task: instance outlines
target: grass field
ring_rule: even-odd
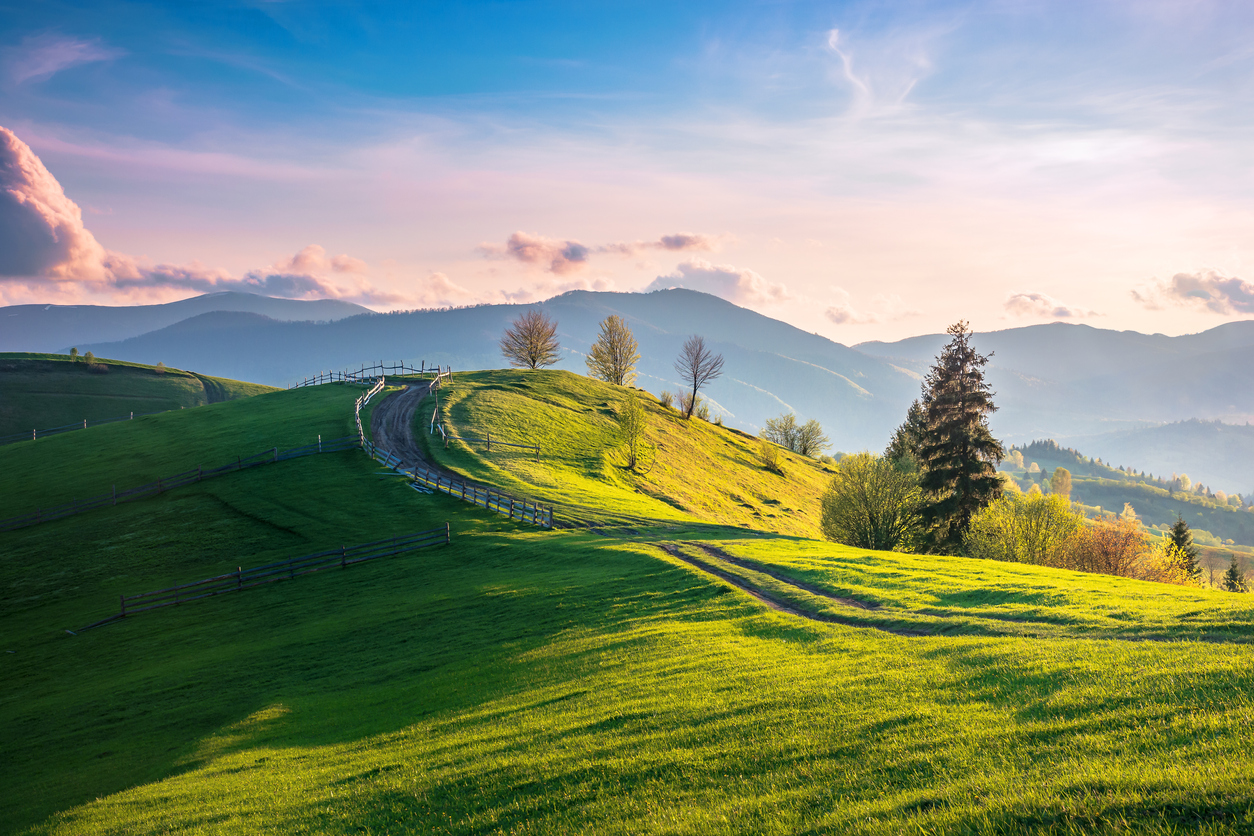
[[[0,753],[0,830],[17,833],[755,833],[1248,833],[1254,826],[1254,764],[1248,750],[1254,686],[1251,598],[1017,565],[855,550],[719,518],[722,495],[701,506],[678,467],[639,478],[614,469],[605,412],[623,392],[558,373],[457,375],[446,421],[467,436],[474,421],[515,419],[508,432],[552,423],[540,443],[576,449],[533,472],[510,454],[450,448],[449,460],[470,475],[587,512],[595,530],[538,531],[444,496],[420,495],[355,451],[292,460],[211,481],[145,501],[0,535]],[[159,416],[147,439],[162,438],[161,467],[279,438],[341,432],[359,388],[327,385]],[[139,616],[75,637],[63,632],[116,610],[116,596],[322,548],[441,525],[450,522],[453,544]],[[770,482],[737,458],[750,441],[715,427],[674,423],[656,411],[659,444],[692,445],[730,474],[700,474],[709,491],[759,496],[754,509],[802,506],[802,487],[770,494]],[[40,489],[20,446],[0,449],[0,498]],[[139,436],[111,436],[80,475],[96,482],[128,461]],[[660,548],[701,559],[806,616],[779,612]],[[70,444],[111,427],[46,439],[45,456],[72,458]],[[202,445],[181,455],[182,438]]]
[[[96,366],[108,372],[94,374],[82,360],[73,363],[68,355],[0,353],[0,437],[21,432],[62,426],[85,420],[92,421],[186,408],[244,397],[275,390],[271,387],[211,377],[173,369],[159,373],[151,366],[112,360],[98,360]]]

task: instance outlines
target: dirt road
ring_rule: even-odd
[[[371,439],[380,449],[388,451],[401,458],[407,468],[419,463],[434,466],[422,454],[413,436],[415,411],[420,401],[428,394],[430,383],[419,383],[407,386],[405,390],[388,395],[375,408],[371,416],[370,427]]]

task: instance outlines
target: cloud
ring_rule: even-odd
[[[685,288],[704,292],[719,296],[740,305],[761,305],[778,303],[790,300],[794,297],[782,283],[771,282],[752,270],[740,269],[730,265],[715,265],[702,259],[692,259],[678,265],[672,274],[657,277],[643,292],[662,289]]]
[[[1014,316],[1025,317],[1048,317],[1066,319],[1090,317],[1097,314],[1093,311],[1073,307],[1065,306],[1046,294],[1034,293],[1016,293],[1009,296],[1004,306],[1008,313]]]
[[[9,79],[16,84],[44,80],[65,69],[88,63],[111,60],[126,55],[124,50],[107,47],[98,39],[79,39],[46,33],[25,37],[19,46],[7,48],[4,63]]]
[[[871,310],[858,310],[853,307],[851,295],[842,288],[834,287],[829,290],[837,299],[836,303],[825,310],[824,315],[829,321],[839,325],[864,325],[898,320],[920,315],[919,311],[906,308],[897,294],[880,294],[873,297]]]
[[[0,127],[0,277],[24,277],[42,275],[57,279],[75,278],[95,282],[104,281],[105,273],[101,267],[106,252],[83,225],[81,209],[65,195],[60,185],[30,148],[7,129]]]
[[[653,241],[618,242],[596,246],[587,246],[577,241],[548,238],[519,231],[512,234],[504,244],[482,243],[478,249],[487,258],[513,259],[559,275],[575,273],[587,267],[590,255],[607,254],[630,257],[652,250],[677,252],[684,251],[713,251],[718,249],[722,241],[731,237],[682,232],[663,236]]]
[[[504,245],[484,243],[478,248],[486,257],[511,258],[527,264],[539,266],[543,269],[559,275],[575,272],[586,267],[589,248],[575,241],[563,241],[530,234],[520,231],[512,234]]]
[[[153,265],[129,255],[106,250],[83,225],[81,208],[66,196],[60,184],[28,146],[8,130],[0,126],[0,284],[4,285],[0,299],[71,299],[98,294],[168,297],[173,290],[208,292],[235,290],[301,299],[333,298],[370,304],[392,304],[404,297],[375,289],[363,275],[369,270],[365,262],[347,255],[328,256],[324,248],[314,244],[264,269],[251,271],[240,277],[199,266]]]
[[[1179,273],[1173,276],[1170,282],[1156,282],[1146,287],[1131,290],[1132,298],[1150,310],[1162,310],[1166,304],[1203,308],[1215,313],[1229,315],[1254,313],[1254,285],[1237,277],[1228,277],[1212,270],[1204,270],[1193,274]]]

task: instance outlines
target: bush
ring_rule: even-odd
[[[782,465],[782,458],[780,455],[779,448],[771,442],[765,439],[759,439],[757,454],[758,460],[766,470],[779,474],[783,474]]]
[[[1071,510],[1069,501],[1059,496],[1035,493],[1006,493],[973,517],[964,541],[968,553],[973,557],[1039,565],[1059,565],[1060,556],[1084,527],[1083,516]]]
[[[159,362],[154,368],[154,373],[161,375],[166,372],[166,368],[163,362]]]
[[[673,408],[675,401],[675,397],[673,393],[668,390],[664,390],[658,396],[660,404],[664,407],[669,408]]]
[[[898,467],[890,460],[864,452],[843,458],[821,500],[821,531],[827,539],[854,547],[880,550],[909,551],[917,545],[923,532],[920,511],[922,498],[917,475]]]
[[[99,374],[109,374],[109,366],[103,363],[91,363],[87,368],[90,373]]]

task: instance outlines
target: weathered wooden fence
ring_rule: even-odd
[[[156,480],[147,484],[119,491],[114,487],[110,492],[82,500],[75,499],[70,502],[49,508],[37,508],[34,512],[0,520],[0,531],[22,528],[70,516],[103,507],[148,497],[233,471],[319,453],[335,452],[360,447],[360,438],[352,436],[323,441],[320,436],[317,442],[283,451],[276,448],[246,457],[238,457],[236,462],[213,468],[196,468]]]
[[[62,426],[44,429],[33,429],[29,432],[23,432],[0,437],[0,446],[27,440],[33,440],[76,430],[85,429],[89,427],[129,420],[139,417],[161,414],[163,412],[145,413],[137,414],[132,411],[129,415],[103,419],[90,420],[86,419]]]
[[[235,571],[210,578],[150,592],[120,596],[120,612],[82,628],[79,632],[106,624],[143,612],[246,589],[336,567],[343,568],[354,564],[450,542],[452,536],[447,522],[444,527],[369,543],[306,555],[247,569],[240,567]]]
[[[386,365],[381,361],[377,364],[369,366],[363,364],[358,371],[350,370],[321,372],[289,387],[291,389],[307,386],[338,382],[361,383],[388,375],[395,376],[424,376],[428,374],[435,376],[443,373],[443,367],[436,365],[427,365],[425,361],[420,361],[419,368],[403,362]]]
[[[403,475],[410,477],[413,484],[431,490],[437,490],[504,515],[513,520],[530,523],[546,528],[553,528],[553,514],[551,506],[542,506],[535,502],[519,498],[498,490],[478,487],[440,472],[426,465],[418,464],[407,469],[401,459],[393,453],[381,449],[368,440],[364,440],[362,447],[373,459]]]

